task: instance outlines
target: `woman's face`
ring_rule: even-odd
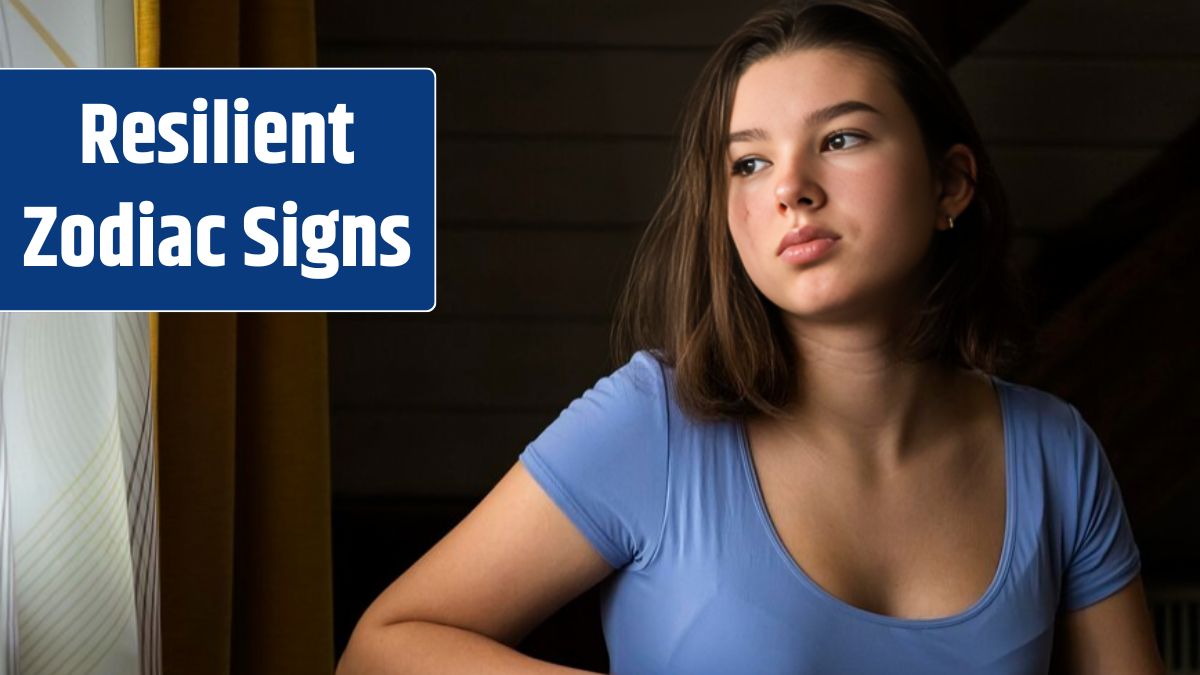
[[[938,209],[938,187],[932,177],[915,117],[878,63],[855,53],[831,49],[810,49],[769,57],[750,66],[737,83],[730,122],[730,135],[725,168],[729,172],[728,217],[730,231],[741,260],[753,283],[766,297],[793,318],[820,321],[845,321],[897,310],[917,285],[917,269],[935,231],[947,223]],[[815,229],[820,239],[790,247],[784,236],[801,228]]]

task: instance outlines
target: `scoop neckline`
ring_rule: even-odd
[[[989,586],[972,605],[956,614],[928,619],[899,617],[878,613],[858,607],[832,594],[811,578],[790,553],[784,544],[766,507],[757,472],[751,456],[744,417],[735,421],[744,476],[749,483],[759,520],[768,533],[771,544],[790,570],[806,588],[835,609],[866,620],[895,627],[921,629],[948,626],[964,622],[984,611],[999,594],[1007,577],[1015,538],[1016,503],[1014,474],[1013,429],[1010,418],[1011,406],[1005,381],[995,375],[987,374],[997,396],[1001,412],[1005,468],[1005,525],[1001,556]]]

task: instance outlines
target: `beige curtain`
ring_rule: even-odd
[[[163,664],[171,675],[238,673],[329,673],[333,665],[329,468],[329,440],[325,326],[324,314],[160,314],[157,318],[157,399],[160,487]]]
[[[160,471],[163,664],[172,675],[329,673],[333,667],[328,388],[325,314],[164,313],[152,317]],[[147,0],[137,5],[139,64],[169,67],[310,66],[315,64],[314,10],[311,1]]]
[[[172,67],[303,67],[316,65],[314,5],[310,0],[206,0],[199,2],[185,0],[159,0],[161,34],[160,51],[161,65]]]

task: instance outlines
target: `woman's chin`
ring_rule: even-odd
[[[867,322],[874,322],[883,314],[889,313],[880,304],[861,297],[832,297],[828,295],[818,297],[796,294],[790,297],[782,298],[783,302],[777,304],[786,319],[801,323],[845,324]]]
[[[852,304],[843,302],[832,302],[825,300],[819,300],[807,299],[799,300],[795,299],[779,306],[785,317],[796,321],[807,322],[825,322],[846,320],[852,316]]]

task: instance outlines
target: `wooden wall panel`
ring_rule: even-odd
[[[431,67],[437,74],[440,137],[591,135],[595,137],[631,136],[672,136],[686,92],[708,56],[709,48],[690,50],[635,49],[577,50],[565,48],[529,50],[519,49],[403,48],[382,43],[346,47],[325,55],[324,66],[380,66]]]
[[[439,233],[438,303],[431,320],[483,320],[551,322],[556,319],[567,321],[608,321],[626,281],[634,249],[642,231],[637,228],[596,227],[577,230],[495,224],[466,227],[449,226]],[[1043,236],[1027,232],[1016,235],[1012,251],[1021,265],[1031,260]],[[418,319],[396,317],[400,321],[422,321]]]
[[[1140,59],[1075,59],[1056,57],[1030,58],[990,57],[985,54],[973,56],[955,67],[953,77],[963,97],[971,103],[971,110],[982,135],[993,143],[1018,143],[1052,139],[1060,145],[1087,145],[1099,147],[1157,146],[1171,142],[1196,116],[1195,88],[1178,86],[1182,83],[1200,81],[1200,60]]]
[[[602,374],[609,372],[608,321],[457,320],[439,319],[435,314],[391,315],[339,314],[330,326],[330,339],[340,346],[330,355],[331,397],[335,410],[358,409],[422,412],[469,411],[478,413],[553,410],[580,394]]]
[[[634,248],[641,234],[641,228],[612,226],[568,229],[551,225],[541,229],[500,224],[485,224],[472,227],[444,227],[439,233],[439,259],[436,315],[440,316],[545,320],[553,319],[605,321],[609,317],[628,274]]]
[[[652,45],[666,48],[681,47],[714,46],[766,2],[762,0],[735,3],[722,0],[659,0],[650,4],[641,0],[608,0],[604,2],[563,2],[559,0],[515,0],[470,3],[439,2],[429,3],[399,3],[388,0],[360,0],[344,3],[318,2],[317,13],[319,38],[327,43],[375,41],[410,45],[485,44],[519,44],[528,49],[541,45],[608,46]]]
[[[672,143],[667,140],[578,138],[556,139],[539,137],[528,139],[449,139],[439,143],[439,221],[507,221],[569,224],[647,222],[668,182]]]
[[[572,397],[560,401],[560,409],[549,408],[540,412],[447,411],[339,410],[332,415],[332,432],[340,441],[336,449],[333,478],[335,491],[384,496],[399,493],[414,497],[476,497],[486,492],[517,459],[519,453],[572,401]]]
[[[1144,58],[1148,53],[1172,57],[1200,56],[1200,41],[1196,41],[1196,27],[1200,25],[1200,4],[1191,0],[1157,0],[1139,3],[1128,0],[1089,0],[1086,4],[1072,0],[1038,0],[1027,5],[1000,30],[981,42],[977,50],[982,53],[1037,53],[1048,56],[1092,54],[1107,57],[1123,57]],[[1137,21],[1129,21],[1131,11],[1137,14]]]
[[[506,471],[518,454],[561,410],[614,368],[609,361],[607,316],[599,320],[458,319],[427,315],[342,314],[330,316],[330,342],[340,345],[330,353],[334,493],[340,495],[391,495],[467,498],[483,494]]]
[[[1017,229],[1035,235],[1050,233],[1075,223],[1095,205],[1097,196],[1110,193],[1147,165],[1160,150],[1156,148],[1110,148],[1091,146],[1071,146],[1009,145],[999,144],[991,149],[991,156],[1010,199]]]

